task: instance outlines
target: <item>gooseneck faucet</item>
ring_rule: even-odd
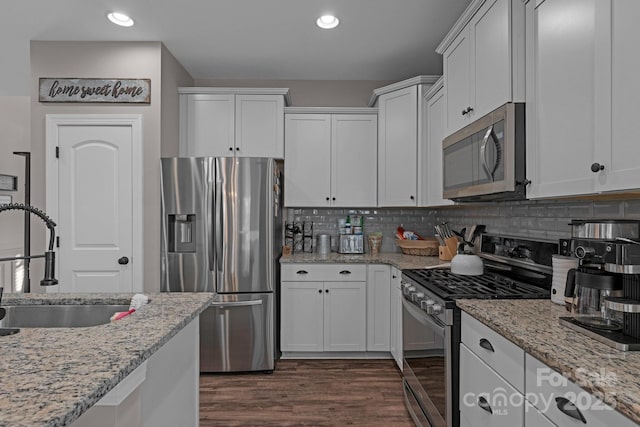
[[[0,261],[4,261],[23,260],[37,258],[45,258],[45,264],[44,277],[40,282],[40,286],[48,286],[57,285],[58,281],[55,277],[55,254],[54,250],[55,230],[56,223],[42,211],[32,206],[19,203],[0,204],[0,212],[12,210],[22,210],[33,214],[40,218],[46,225],[49,230],[50,234],[48,250],[42,255],[17,256],[17,257],[0,258]],[[27,285],[23,292],[30,292],[29,286]]]

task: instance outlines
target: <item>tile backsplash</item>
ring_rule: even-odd
[[[382,208],[360,209],[332,208],[288,208],[287,213],[287,221],[314,221],[314,234],[325,233],[337,236],[338,232],[337,220],[348,215],[362,215],[364,219],[364,233],[383,232],[382,251],[391,252],[400,252],[394,242],[396,229],[400,224],[406,229],[415,231],[424,236],[434,236],[433,225],[447,221],[456,230],[476,224],[485,224],[488,233],[507,235],[554,241],[571,236],[569,222],[573,219],[587,219],[591,218],[610,219],[640,219],[640,198],[618,200],[546,200],[473,204],[465,204],[436,208]]]

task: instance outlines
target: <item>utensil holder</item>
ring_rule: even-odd
[[[456,255],[457,249],[458,239],[455,237],[451,237],[446,239],[445,240],[445,246],[439,246],[439,259],[445,261],[450,261]]]

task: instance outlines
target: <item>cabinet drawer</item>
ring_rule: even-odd
[[[524,420],[523,395],[509,384],[489,366],[463,344],[460,345],[460,391],[459,402],[461,417],[466,419],[473,427],[501,426],[508,427],[522,427]]]
[[[466,313],[462,311],[461,337],[461,341],[482,360],[501,375],[513,386],[522,393],[524,392],[524,350],[480,322]]]
[[[281,264],[281,281],[343,281],[366,281],[366,265],[362,264]]]
[[[559,427],[572,426],[608,426],[625,427],[638,426],[636,424],[614,409],[546,365],[528,354],[525,358],[526,368],[526,392],[527,398],[538,410]],[[565,406],[564,411],[560,410],[564,402]]]

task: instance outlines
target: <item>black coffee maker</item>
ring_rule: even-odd
[[[640,350],[640,220],[575,220],[570,223],[572,227],[572,238],[560,240],[560,254],[567,256],[576,256],[579,260],[579,268],[568,274],[565,296],[572,315],[559,319],[562,324],[618,349],[626,351]]]

